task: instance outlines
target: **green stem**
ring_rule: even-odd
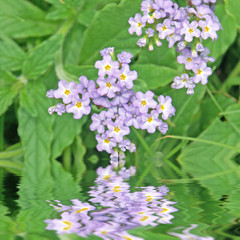
[[[133,130],[135,134],[139,140],[145,150],[146,150],[152,159],[153,155],[152,151],[147,144],[143,138],[135,128],[133,128]]]
[[[196,138],[189,137],[183,136],[182,136],[169,135],[165,136],[161,138],[160,138],[156,140],[160,140],[166,138],[180,139],[185,140],[199,142],[207,144],[215,145],[218,146],[230,149],[240,153],[240,148],[235,147],[230,145],[220,143],[208,140],[207,140]]]
[[[210,97],[214,103],[221,113],[222,113],[224,112],[222,108],[217,101],[210,90],[208,89],[210,88],[206,87],[208,93]],[[236,125],[230,121],[229,120],[227,117],[227,115],[226,117],[223,113],[223,115],[226,119],[231,127],[240,135],[240,131]]]
[[[0,152],[0,159],[12,158],[15,157],[21,156],[23,155],[23,151],[21,148],[16,150],[10,151],[8,151]]]
[[[70,172],[71,170],[71,159],[72,161],[71,156],[71,149],[72,148],[68,147],[64,150],[63,157],[63,165],[66,171]]]
[[[4,148],[4,116],[6,115],[2,115],[1,117],[0,115],[0,150],[1,152]]]
[[[224,115],[235,114],[240,112],[240,110],[234,110],[232,111],[220,112],[219,115]]]
[[[21,172],[23,167],[23,164],[20,163],[7,160],[0,160],[0,167],[6,168],[10,168],[18,170]]]

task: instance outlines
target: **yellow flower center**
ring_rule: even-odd
[[[108,179],[112,176],[110,175],[106,175],[104,178],[104,180],[110,180]]]
[[[147,120],[149,123],[153,121],[152,117],[149,117]]]
[[[107,231],[101,231],[102,234],[107,234]]]
[[[68,96],[71,92],[69,91],[71,90],[66,89],[64,93],[64,94]]]
[[[74,211],[76,212],[74,213],[80,213],[89,209],[90,208],[83,208],[79,210]]]
[[[110,87],[112,86],[110,82],[107,82],[106,85],[108,88],[112,88]]]
[[[205,32],[209,32],[210,28],[209,30],[209,27],[205,26],[207,27],[204,28]]]
[[[146,102],[144,99],[142,102],[141,100],[141,104],[143,107],[148,104]]]
[[[173,37],[174,33],[173,33],[168,36]]]
[[[118,133],[120,130],[120,128],[118,127],[114,127],[114,131]]]
[[[187,81],[185,80],[187,79],[183,79],[183,82]]]
[[[186,59],[188,63],[192,62],[192,58],[187,57],[189,58]]]
[[[147,197],[146,201],[151,201],[153,199],[152,196],[145,196]]]
[[[138,212],[138,214],[144,214],[144,212]]]
[[[108,143],[107,144],[111,141],[108,139],[104,139],[104,143]]]
[[[121,74],[120,77],[121,80],[126,80],[126,75],[125,74]]]
[[[165,109],[164,105],[161,105],[160,109],[161,107],[161,110],[164,110]]]
[[[67,221],[63,221],[63,223],[67,225],[67,226],[62,229],[64,230],[69,230],[71,228],[72,224],[71,222]]]
[[[78,108],[81,108],[82,107],[82,103],[81,102],[77,102],[75,106]]]
[[[121,236],[126,240],[134,240],[132,238],[125,236]]]
[[[194,32],[195,31],[191,28],[188,30],[190,34]]]
[[[140,21],[138,24],[138,27],[141,27],[142,25]]]
[[[167,30],[167,28],[165,24],[162,28],[162,32],[163,31]]]
[[[108,63],[105,67],[105,71],[110,71],[111,69],[111,67]]]
[[[145,216],[141,218],[140,221],[144,221],[148,219],[150,217],[147,216]]]
[[[201,75],[202,71],[200,68],[197,72],[198,75]]]
[[[166,208],[162,208],[163,210],[159,212],[162,213],[167,212],[169,210]]]
[[[120,186],[116,186],[113,188],[113,192],[120,192],[121,191]]]

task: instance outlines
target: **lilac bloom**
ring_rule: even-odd
[[[114,94],[120,90],[116,83],[116,79],[113,77],[108,76],[107,78],[99,78],[98,77],[97,82],[99,86],[99,88],[97,90],[98,94],[102,95],[100,96],[105,96],[105,94],[108,98],[112,98],[116,95]]]
[[[99,167],[97,170],[97,174],[98,176],[96,180],[95,181],[95,182],[100,183],[105,183],[107,181],[113,181],[116,176],[116,172],[114,171],[113,170],[112,166],[110,165],[105,168]]]
[[[191,3],[194,5],[200,5],[202,2],[202,0],[191,0]]]
[[[104,133],[105,131],[105,127],[107,123],[106,121],[107,119],[106,115],[106,111],[101,111],[99,114],[95,113],[91,116],[92,122],[92,124],[90,126],[90,130],[93,131],[97,130],[99,134],[100,133]]]
[[[92,98],[94,104],[98,106],[101,106],[106,108],[110,108],[111,106],[111,104],[107,96],[101,96],[101,95],[96,92],[98,91],[94,92],[94,95],[93,100]]]
[[[172,224],[171,220],[175,217],[169,214],[166,214],[164,215],[157,220],[157,223],[164,224]]]
[[[137,237],[132,235],[125,231],[121,231],[123,232],[116,232],[115,235],[116,236],[118,237],[114,238],[114,240],[120,240],[124,239],[129,240],[144,240],[143,238]]]
[[[94,210],[97,208],[93,206],[88,203],[84,203],[80,201],[77,199],[72,199],[71,201],[73,205],[72,204],[71,212],[75,214],[79,214],[78,215],[79,218],[83,216],[84,216],[85,220],[88,217],[90,220],[90,217],[88,215],[90,211]]]
[[[159,217],[155,216],[150,213],[145,212],[147,213],[143,214],[137,214],[139,215],[130,220],[133,222],[135,222],[143,226],[152,225],[150,226],[155,226],[159,225],[155,222]]]
[[[134,18],[132,17],[131,16],[129,20],[128,21],[128,22],[131,26],[128,31],[132,35],[135,31],[138,37],[139,36],[142,34],[142,28],[145,27],[146,19],[146,17],[142,17],[141,14],[137,13]]]
[[[113,222],[109,222],[107,223],[103,223],[103,225],[101,227],[95,228],[92,234],[93,234],[105,240],[115,239],[114,238],[114,237],[113,233],[117,231],[119,228],[119,224]]]
[[[182,28],[180,32],[181,35],[185,35],[185,41],[190,42],[192,42],[193,38],[194,37],[195,37],[199,38],[201,33],[201,31],[197,28],[198,26],[198,22],[194,21],[193,20],[190,24],[188,21],[184,21],[183,24]]]
[[[146,35],[147,33],[148,37],[153,37],[155,33],[154,30],[155,29],[149,28],[146,30]]]
[[[115,140],[111,138],[110,139],[108,135],[104,133],[105,134],[100,135],[98,134],[96,135],[96,139],[98,143],[96,147],[99,150],[97,151],[102,151],[104,150],[109,153],[112,153],[113,151],[113,147],[115,147],[117,145]]]
[[[155,4],[154,2],[153,7],[156,11],[155,12],[157,19],[161,18],[165,18],[167,15],[167,13],[172,14],[173,12],[173,7],[172,9],[173,3],[173,2],[169,0],[155,0]]]
[[[218,23],[214,22],[213,22],[211,17],[210,17],[206,19],[206,21],[201,20],[199,21],[199,25],[202,29],[201,37],[204,39],[206,39],[210,37],[210,38],[214,40],[215,39],[217,39],[218,35],[217,37],[216,31],[220,30],[220,25]]]
[[[146,36],[145,38],[144,36],[143,38],[141,38],[137,41],[137,45],[140,47],[142,47],[146,46],[147,40]]]
[[[134,92],[133,90],[127,90],[126,88],[122,88],[120,92],[116,92],[116,96],[114,98],[111,102],[112,107],[113,106],[122,105],[128,103],[132,96],[133,96]]]
[[[134,56],[129,52],[123,51],[121,53],[117,55],[118,61],[122,64],[129,64],[131,62],[131,58]]]
[[[49,219],[45,220],[45,224],[46,223],[49,225],[45,228],[48,230],[55,230],[58,234],[71,233],[76,233],[81,226],[81,224],[77,221],[79,220],[77,216],[73,214],[67,212],[63,212],[61,215],[61,219]]]
[[[153,99],[154,95],[155,94],[151,91],[147,91],[145,94],[139,91],[139,92],[136,93],[136,98],[133,103],[134,106],[139,108],[139,111],[142,113],[147,113],[149,108],[153,108],[153,109],[157,106],[157,102]]]
[[[138,109],[137,108],[135,112],[126,112],[126,114],[125,125],[131,127],[129,126],[133,126],[137,129],[139,129],[142,124],[142,116]]]
[[[59,115],[61,115],[66,112],[66,108],[64,104],[58,103],[56,106],[54,111]]]
[[[212,57],[207,55],[211,54],[210,53],[210,51],[206,46],[202,52],[201,52],[200,56],[202,60],[206,62],[206,63],[210,61],[210,62],[214,62],[216,60]]]
[[[169,19],[165,19],[163,23],[161,23],[157,24],[156,29],[159,33],[159,35],[158,35],[160,39],[164,39],[165,37],[174,33],[175,29],[172,25],[171,20]]]
[[[102,57],[108,55],[113,55],[114,53],[114,47],[109,47],[107,48],[106,48],[100,51],[100,53]]]
[[[187,88],[192,88],[192,90],[195,86],[194,82],[193,84],[193,79],[191,78],[189,78],[188,74],[182,74],[181,77],[177,76],[174,78],[174,82],[171,86],[171,87],[176,89],[180,89],[184,87]]]
[[[153,6],[153,0],[144,0],[143,2],[142,0],[141,7],[141,11],[147,14],[147,13],[152,12],[154,11]]]
[[[129,149],[130,149],[131,145],[131,141],[129,140],[127,140],[123,139],[119,144],[119,148],[124,152]]]
[[[189,12],[195,14],[198,18],[202,19],[207,17],[205,16],[208,16],[212,11],[209,6],[205,5],[200,5],[196,7],[196,11],[195,8],[191,8],[190,7]]]
[[[54,91],[56,90],[53,89],[51,89],[47,91],[46,96],[48,98],[54,98]]]
[[[181,40],[182,36],[181,38],[181,35],[174,32],[174,33],[171,34],[167,36],[167,41],[169,42],[168,47],[171,48],[172,48],[175,43]]]
[[[116,70],[114,76],[118,78],[118,84],[122,87],[126,86],[127,89],[131,89],[133,86],[133,81],[137,79],[137,75],[138,76],[136,71],[130,71],[129,66],[130,65],[125,64],[120,70]]]
[[[113,182],[107,182],[106,185],[108,189],[112,194],[112,192],[117,195],[116,196],[120,194],[120,195],[125,192],[129,192],[129,188],[130,188],[129,184],[125,182],[122,181],[124,180],[120,177],[116,177]]]
[[[195,72],[194,82],[197,83],[201,81],[201,82],[203,85],[207,84],[208,80],[208,75],[209,77],[212,73],[212,71],[210,67],[207,67],[206,63],[204,62],[202,62],[199,66],[193,69],[194,74]]]
[[[191,50],[190,50],[186,48],[184,49],[183,49],[182,53],[183,54],[177,57],[177,61],[181,64],[185,64],[185,68],[188,70],[192,70],[200,61],[199,57],[193,57]]]
[[[109,137],[110,137],[114,138],[117,142],[121,142],[122,141],[124,136],[129,134],[130,132],[130,131],[129,127],[123,125],[120,121],[117,121],[111,124],[108,124],[107,126],[109,130],[110,131],[107,131]]]
[[[76,83],[72,82],[68,83],[66,81],[62,80],[58,82],[58,89],[54,91],[54,98],[59,99],[57,98],[62,98],[64,103],[67,104],[74,100],[78,98],[78,94],[76,88]]]
[[[151,111],[151,114],[147,114],[142,116],[142,122],[141,129],[145,129],[149,132],[147,133],[153,133],[155,132],[157,127],[159,127],[161,123],[159,119],[158,120],[159,114],[156,110],[152,110],[154,111]]]
[[[48,108],[48,112],[51,116],[55,111],[56,106],[53,106]]]
[[[80,82],[81,83],[76,85],[76,89],[78,92],[78,93],[82,94],[82,97],[83,99],[88,98],[92,98],[94,90],[95,92],[96,90],[96,85],[94,81],[92,80],[88,80],[85,76],[81,76],[79,79]]]
[[[162,95],[161,94],[158,98],[159,104],[156,108],[160,115],[160,113],[162,113],[162,117],[165,121],[166,120],[170,117],[175,115],[175,111],[176,111],[174,107],[172,105],[172,101],[171,97],[167,96],[165,97]]]
[[[98,60],[95,64],[95,68],[99,69],[98,74],[100,77],[104,77],[106,74],[111,75],[112,75],[113,71],[119,67],[119,63],[117,61],[113,61],[111,56],[109,55],[104,55],[103,58],[103,60]]]
[[[126,117],[126,110],[122,107],[112,107],[110,108],[109,108],[105,115],[107,116],[105,117],[112,119],[121,120],[123,121]],[[108,123],[111,124],[110,120]]]
[[[89,99],[83,99],[81,100],[80,99],[72,101],[72,103],[67,105],[66,108],[66,112],[71,113],[73,113],[73,117],[76,119],[80,119],[83,115],[87,115],[91,112],[90,101]]]

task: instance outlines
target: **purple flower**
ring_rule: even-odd
[[[125,64],[120,70],[116,70],[114,76],[116,76],[118,79],[119,80],[118,83],[121,87],[125,87],[124,86],[128,89],[131,89],[133,86],[133,81],[137,79],[137,75],[138,76],[136,71],[130,71],[129,66],[130,65]]]
[[[154,30],[155,29],[149,28],[146,30],[146,35],[147,33],[148,37],[153,37],[155,33]]]
[[[147,38],[146,37],[142,37],[144,38],[140,38],[137,42],[137,44],[139,47],[143,47],[146,46]]]
[[[90,130],[93,131],[97,130],[99,134],[100,133],[104,133],[105,131],[105,127],[107,123],[106,120],[107,120],[106,115],[106,111],[102,111],[98,114],[94,113],[91,118],[92,120],[92,124],[90,126]]]
[[[96,92],[98,91],[94,92],[93,103],[98,106],[101,106],[106,108],[110,108],[112,106],[107,96],[101,96],[101,95]]]
[[[201,37],[204,39],[206,39],[210,37],[210,38],[214,40],[215,39],[217,39],[218,35],[217,37],[216,31],[220,30],[220,24],[215,22],[214,23],[211,17],[209,17],[205,20],[207,21],[200,20],[199,23],[199,25],[202,29]]]
[[[173,13],[173,7],[172,9],[173,3],[173,2],[169,0],[155,0],[155,4],[154,2],[153,7],[156,11],[155,12],[156,16],[158,19],[161,18],[165,18],[167,15],[168,12],[169,14]]]
[[[180,29],[180,34],[183,35],[185,35],[185,41],[190,42],[192,42],[193,38],[194,37],[195,37],[199,38],[201,33],[201,31],[197,28],[198,26],[198,22],[194,21],[193,20],[190,24],[188,21],[184,21],[182,27],[181,31]]]
[[[96,139],[98,143],[96,147],[97,147],[98,151],[102,151],[104,150],[109,153],[112,153],[113,151],[113,147],[115,147],[117,145],[115,140],[111,138],[110,139],[108,135],[104,133],[105,134],[100,135],[98,134],[96,135]]]
[[[66,112],[66,108],[64,104],[58,103],[56,106],[54,111],[59,115],[61,115]]]
[[[78,94],[76,88],[75,90],[76,85],[77,84],[73,82],[67,83],[66,81],[62,80],[58,82],[58,89],[54,91],[54,98],[59,99],[57,98],[62,98],[64,103],[67,104],[74,100],[78,98]]]
[[[174,78],[174,82],[171,86],[171,87],[176,89],[180,89],[184,87],[187,88],[192,88],[192,90],[195,86],[194,82],[193,84],[193,79],[191,78],[189,78],[188,74],[182,74],[182,76],[180,77],[178,76]]]
[[[123,140],[123,136],[127,135],[131,132],[130,131],[129,127],[122,125],[124,124],[120,121],[117,121],[111,124],[108,124],[107,126],[109,130],[110,131],[107,131],[109,137],[110,137],[114,138],[117,142],[121,142]]]
[[[158,128],[159,132],[160,131],[164,136],[168,130],[168,124],[160,120],[160,126]]]
[[[134,106],[139,108],[139,111],[142,113],[147,113],[149,108],[153,108],[153,109],[157,106],[157,102],[153,99],[154,95],[155,94],[151,91],[147,91],[145,94],[141,92],[137,92],[136,94],[136,98],[133,103]]]
[[[166,120],[170,117],[175,115],[175,109],[172,105],[172,101],[171,97],[167,96],[165,97],[162,95],[161,94],[158,98],[159,104],[156,108],[160,115],[160,113],[162,113],[162,117],[165,121]]]
[[[183,54],[177,57],[177,61],[182,64],[185,64],[185,68],[188,70],[192,70],[198,63],[199,65],[200,59],[199,57],[193,57],[192,54],[191,50],[190,50],[186,48],[184,49],[183,49],[182,53]]]
[[[79,79],[80,82],[81,83],[76,85],[76,89],[78,92],[78,93],[82,94],[82,97],[83,99],[88,98],[92,98],[93,96],[93,92],[96,91],[96,85],[94,81],[92,80],[88,80],[85,76],[81,76]]]
[[[160,39],[164,39],[165,37],[174,33],[175,29],[171,24],[171,20],[167,19],[165,19],[163,23],[159,23],[156,28],[159,33],[159,35],[158,35]]]
[[[123,121],[126,117],[126,110],[122,107],[111,107],[111,109],[110,107],[106,113],[106,117],[112,119],[120,120]],[[111,121],[108,122],[111,123]]]
[[[142,124],[141,129],[145,129],[149,132],[147,133],[153,133],[155,132],[157,127],[160,126],[161,123],[159,119],[158,120],[159,114],[156,110],[154,110],[150,113],[152,114],[147,114],[142,116]]]
[[[119,148],[124,152],[127,150],[129,150],[131,146],[131,142],[132,141],[123,139],[119,144]]]
[[[141,11],[147,14],[148,13],[153,11],[153,0],[144,0],[143,2],[142,0],[141,7]]]
[[[131,62],[131,58],[134,56],[129,52],[123,51],[121,53],[117,55],[118,61],[122,64],[129,64]]]
[[[73,117],[76,119],[80,119],[83,115],[87,115],[91,112],[90,101],[89,99],[84,99],[80,100],[81,99],[72,101],[72,104],[67,105],[66,108],[66,112],[71,113],[73,113]]]
[[[145,27],[146,19],[146,17],[141,17],[141,14],[137,13],[134,18],[132,17],[130,18],[128,22],[131,26],[128,31],[132,35],[135,31],[138,37],[139,36],[142,34],[142,28]]]
[[[137,111],[131,112],[126,112],[126,114],[125,125],[131,127],[129,126],[133,126],[137,129],[139,129],[142,124],[142,116],[138,109],[135,110]]]
[[[97,82],[99,86],[99,88],[97,90],[98,94],[102,95],[100,96],[105,96],[105,94],[108,98],[112,98],[116,95],[114,94],[120,90],[121,89],[117,86],[116,82],[116,78],[109,76],[106,78],[99,78],[98,77]]]
[[[114,98],[111,102],[111,105],[114,106],[122,105],[128,103],[130,98],[133,96],[134,92],[133,90],[127,90],[126,88],[122,88],[120,92],[116,92],[116,96]]]
[[[210,67],[207,67],[206,63],[204,62],[202,62],[199,66],[193,69],[193,71],[195,74],[194,80],[192,80],[196,83],[200,82],[200,80],[203,85],[207,84],[208,80],[207,80],[209,75],[210,76],[212,73],[212,71]]]
[[[56,90],[51,89],[47,91],[46,96],[46,97],[50,98],[54,98],[54,91]]]
[[[104,59],[100,61],[100,60],[95,63],[95,68],[99,69],[98,74],[100,77],[104,77],[106,74],[111,75],[112,75],[113,71],[119,67],[119,63],[117,61],[113,61],[111,56],[109,55],[104,55],[103,58]]]
[[[100,51],[100,53],[102,57],[108,55],[113,55],[114,53],[114,47],[109,47],[107,48],[106,48]]]

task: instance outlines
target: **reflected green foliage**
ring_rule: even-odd
[[[176,59],[177,53],[165,44],[151,52],[147,48],[139,48],[136,44],[138,38],[128,33],[128,19],[140,10],[140,0],[0,0],[0,203],[0,239],[11,240],[71,240],[86,239],[73,235],[58,235],[52,231],[46,231],[44,220],[57,217],[56,211],[45,201],[57,199],[67,204],[72,199],[77,198],[83,200],[87,199],[86,193],[93,184],[97,167],[109,165],[109,155],[96,150],[95,134],[88,129],[92,119],[87,115],[80,120],[73,119],[72,114],[48,115],[48,107],[57,104],[56,100],[46,98],[46,91],[51,88],[57,89],[58,80],[77,81],[81,74],[96,81],[98,70],[94,68],[95,61],[100,59],[99,51],[106,47],[115,47],[116,52],[129,51],[134,55],[131,70],[138,71],[138,78],[134,83],[134,91],[143,91],[152,90],[158,95],[168,95],[172,97],[177,114],[168,122],[169,130],[166,137],[159,133],[149,134],[145,131],[131,131],[130,138],[137,146],[137,153],[127,153],[126,166],[133,165],[137,167],[137,174],[131,181],[131,186],[159,186],[165,183],[170,189],[169,200],[178,202],[175,206],[180,210],[174,214],[173,224],[162,224],[154,228],[144,227],[128,231],[134,235],[148,240],[160,239],[173,240],[177,238],[168,234],[177,227],[189,228],[191,224],[199,224],[192,232],[202,237],[211,236],[218,240],[235,239],[239,238],[240,160],[240,59],[240,21],[239,14],[240,0],[217,0],[216,13],[220,20],[223,30],[218,32],[219,37],[217,41],[206,43],[216,61],[211,67],[215,70],[207,85],[196,87],[194,96],[187,96],[184,89],[176,90],[170,87],[174,77],[183,73],[183,65],[178,64]],[[185,6],[187,1],[176,0],[180,5]],[[91,235],[88,239],[100,239]],[[94,107],[94,113],[100,111]]]

